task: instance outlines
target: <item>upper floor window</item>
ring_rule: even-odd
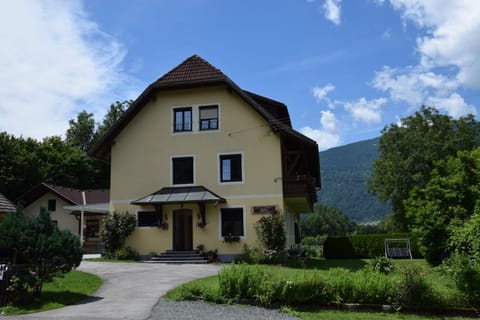
[[[220,182],[238,182],[242,181],[243,174],[242,173],[242,154],[228,154],[224,155],[220,155]]]
[[[199,107],[199,116],[200,130],[214,130],[218,129],[218,106],[214,105],[216,106],[207,106]]]
[[[176,185],[177,184],[194,184],[194,159],[191,155],[186,157],[176,157],[172,158],[172,184]]]
[[[51,212],[55,212],[56,210],[56,199],[49,199],[48,202],[48,211]]]
[[[174,111],[174,131],[177,132],[192,131],[192,108],[190,107],[187,107],[183,108],[175,108]]]

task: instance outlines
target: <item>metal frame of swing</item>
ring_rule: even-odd
[[[408,258],[413,259],[411,251],[410,240],[409,238],[386,238],[384,243],[385,245],[385,257],[390,258]],[[405,247],[393,247],[390,245],[395,243],[405,243]]]

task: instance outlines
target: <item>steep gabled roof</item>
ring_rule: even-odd
[[[193,55],[176,67],[148,86],[142,94],[134,101],[130,107],[92,147],[89,151],[89,155],[105,161],[110,161],[110,150],[114,139],[120,132],[134,117],[154,95],[158,90],[191,88],[220,85],[225,85],[231,90],[237,94],[261,116],[268,121],[273,131],[285,130],[289,131],[292,130],[288,110],[285,105],[277,101],[249,92],[243,90],[222,72],[202,58],[197,55]],[[300,134],[299,134],[311,143],[315,143],[314,141]]]
[[[86,204],[104,203],[108,203],[110,201],[109,196],[109,189],[82,190],[65,187],[51,184],[41,183],[28,191],[18,199],[23,202],[24,206],[27,206],[45,194],[50,192],[55,194],[67,202],[72,205],[83,205],[82,192],[85,192]]]
[[[10,201],[2,194],[0,192],[0,212],[16,212],[16,206]]]

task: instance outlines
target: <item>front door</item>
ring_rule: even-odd
[[[173,211],[173,249],[179,251],[188,251],[193,250],[193,245],[192,234],[193,230],[192,223],[193,222],[192,215],[192,210],[183,209]]]

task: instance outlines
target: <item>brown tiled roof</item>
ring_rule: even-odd
[[[25,206],[27,206],[34,201],[45,194],[51,192],[57,195],[64,200],[70,204],[75,205],[83,205],[82,192],[85,192],[86,204],[107,203],[110,201],[109,196],[109,189],[82,190],[65,187],[51,184],[41,183],[27,192],[18,199],[23,202]]]
[[[225,85],[230,89],[237,94],[266,120],[267,120],[274,131],[285,130],[291,130],[291,123],[287,107],[283,104],[277,101],[249,92],[243,90],[223,73],[205,60],[197,55],[193,55],[184,61],[179,65],[151,84],[145,90],[132,104],[130,107],[94,145],[89,151],[89,155],[108,162],[110,159],[110,149],[115,137],[143,107],[154,95],[157,90],[187,88],[217,85]],[[303,137],[309,142],[316,142],[298,133],[296,134]]]
[[[11,202],[2,194],[0,192],[0,212],[16,212],[16,206]]]
[[[154,82],[155,87],[165,84],[171,85],[175,83],[181,83],[196,82],[223,81],[226,77],[221,71],[213,66],[205,60],[197,55],[193,55],[184,61],[179,65]]]

